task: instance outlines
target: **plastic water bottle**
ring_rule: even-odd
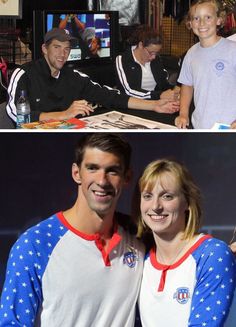
[[[17,128],[21,128],[21,125],[30,122],[30,111],[31,113],[30,106],[29,101],[28,101],[26,92],[25,90],[21,90],[19,99],[18,100],[16,105],[17,117],[17,122],[16,126]]]

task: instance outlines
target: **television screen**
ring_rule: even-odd
[[[41,22],[38,26],[42,25],[41,28],[41,34],[43,35],[48,31],[54,27],[63,28],[69,30],[72,35],[76,39],[71,42],[71,51],[68,60],[69,63],[93,62],[100,62],[114,59],[116,55],[116,47],[118,31],[118,12],[104,11],[85,11],[63,10],[45,11],[34,14],[35,20],[35,27],[38,32],[34,36],[38,41],[39,31],[40,27],[37,27],[37,22]],[[39,56],[37,49],[35,45],[36,51],[35,58]]]

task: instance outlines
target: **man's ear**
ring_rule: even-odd
[[[42,50],[42,52],[44,55],[47,54],[47,49],[45,44],[42,44],[41,48]]]
[[[72,166],[72,177],[75,182],[79,185],[81,185],[80,170],[77,164],[75,163],[73,163]]]
[[[125,176],[125,180],[124,185],[127,186],[129,185],[133,177],[133,172],[130,168],[126,173]]]

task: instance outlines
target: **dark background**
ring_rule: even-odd
[[[71,0],[67,1],[63,0],[21,0],[23,1],[22,8],[22,19],[17,20],[17,27],[21,28],[23,31],[28,27],[32,27],[33,23],[33,10],[59,9],[72,9],[83,10],[87,9],[87,1],[85,0]]]
[[[23,2],[22,8],[23,10],[23,14],[22,19],[17,21],[17,25],[22,27],[23,29],[27,27],[32,27],[32,14],[33,10],[45,10],[49,9],[51,10],[60,9],[58,10],[65,9],[86,10],[88,7],[88,1],[86,0],[71,0],[67,1],[63,0],[22,0]],[[140,15],[140,19],[142,23],[144,20],[145,5],[143,0],[139,0]]]
[[[1,150],[0,155],[0,209],[0,230],[7,229],[14,229],[21,230],[33,220],[38,219],[43,219],[55,212],[71,207],[76,198],[77,189],[71,177],[71,165],[73,161],[74,146],[83,133],[24,133],[0,133]],[[119,204],[119,210],[129,214],[131,210],[131,201],[135,188],[136,182],[145,165],[152,160],[163,157],[173,157],[185,163],[191,172],[202,191],[203,196],[204,220],[204,225],[234,225],[236,220],[235,216],[236,206],[235,198],[236,168],[235,133],[229,133],[221,134],[217,133],[123,133],[130,142],[133,149],[133,181],[129,188],[125,190]]]

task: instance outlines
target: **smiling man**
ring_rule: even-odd
[[[0,326],[7,326],[14,325],[21,326],[35,326],[40,320],[40,326],[91,327],[118,326],[133,327],[135,319],[135,307],[141,280],[143,264],[143,246],[129,231],[130,221],[122,215],[115,212],[118,199],[124,186],[129,182],[131,149],[128,143],[116,134],[97,133],[89,134],[80,140],[76,148],[75,162],[72,166],[72,176],[78,187],[78,194],[77,199],[73,207],[63,212],[58,213],[27,230],[19,239],[13,247],[10,253],[6,277],[1,300],[0,315]]]

